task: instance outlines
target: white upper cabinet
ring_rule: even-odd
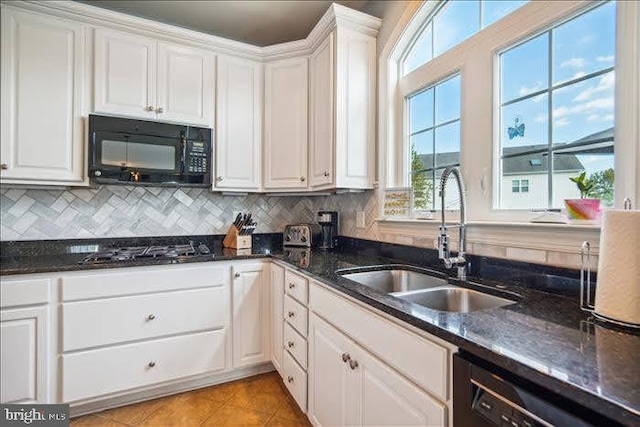
[[[216,171],[214,189],[257,191],[261,186],[261,164],[262,80],[262,65],[255,61],[225,56],[218,56],[217,65],[216,139]]]
[[[375,176],[375,127],[376,37],[338,26],[316,49],[312,55],[311,64],[311,110],[310,143],[311,158],[310,167],[311,186],[315,189],[336,188],[369,189],[373,187]]]
[[[79,185],[84,180],[83,125],[81,115],[84,75],[84,29],[82,24],[35,13],[18,11],[3,6],[2,13],[2,41],[1,68],[2,72],[1,123],[0,180],[3,184],[10,183],[42,185]]]
[[[310,187],[331,185],[335,177],[334,158],[334,56],[334,35],[332,31],[311,56],[310,87],[310,96],[312,101],[310,105]]]
[[[265,129],[264,152],[265,159],[264,182],[265,189],[306,189],[308,183],[307,179],[308,131],[308,62],[307,57],[282,60],[265,64]]]
[[[140,36],[104,29],[97,29],[95,36],[95,57],[94,112],[105,113],[149,119],[155,119],[209,126],[213,125],[214,83],[214,53],[196,48],[159,42]]]

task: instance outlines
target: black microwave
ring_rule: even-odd
[[[103,184],[132,184],[174,186],[207,187],[211,185],[212,167],[212,130],[206,128],[96,115],[89,115],[89,126],[88,174],[92,182]]]

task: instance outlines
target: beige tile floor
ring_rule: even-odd
[[[224,384],[109,410],[72,419],[71,427],[88,427],[93,426],[108,427],[147,426],[310,426],[309,421],[288,392],[277,373],[272,372]]]

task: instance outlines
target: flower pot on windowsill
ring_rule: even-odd
[[[583,198],[579,199],[564,199],[568,219],[573,220],[597,220],[601,217],[600,199]]]

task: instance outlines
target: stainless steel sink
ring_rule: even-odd
[[[394,296],[428,308],[440,311],[453,312],[459,312],[463,313],[485,309],[496,308],[516,303],[515,301],[470,289],[450,285],[436,288],[405,292],[393,293]]]
[[[346,271],[342,273],[338,272],[343,277],[374,289],[383,293],[390,293],[410,291],[443,286],[447,284],[447,279],[440,277],[435,277],[432,275],[418,272],[400,267],[392,267],[387,269],[381,270],[358,272],[354,272],[350,273]]]

